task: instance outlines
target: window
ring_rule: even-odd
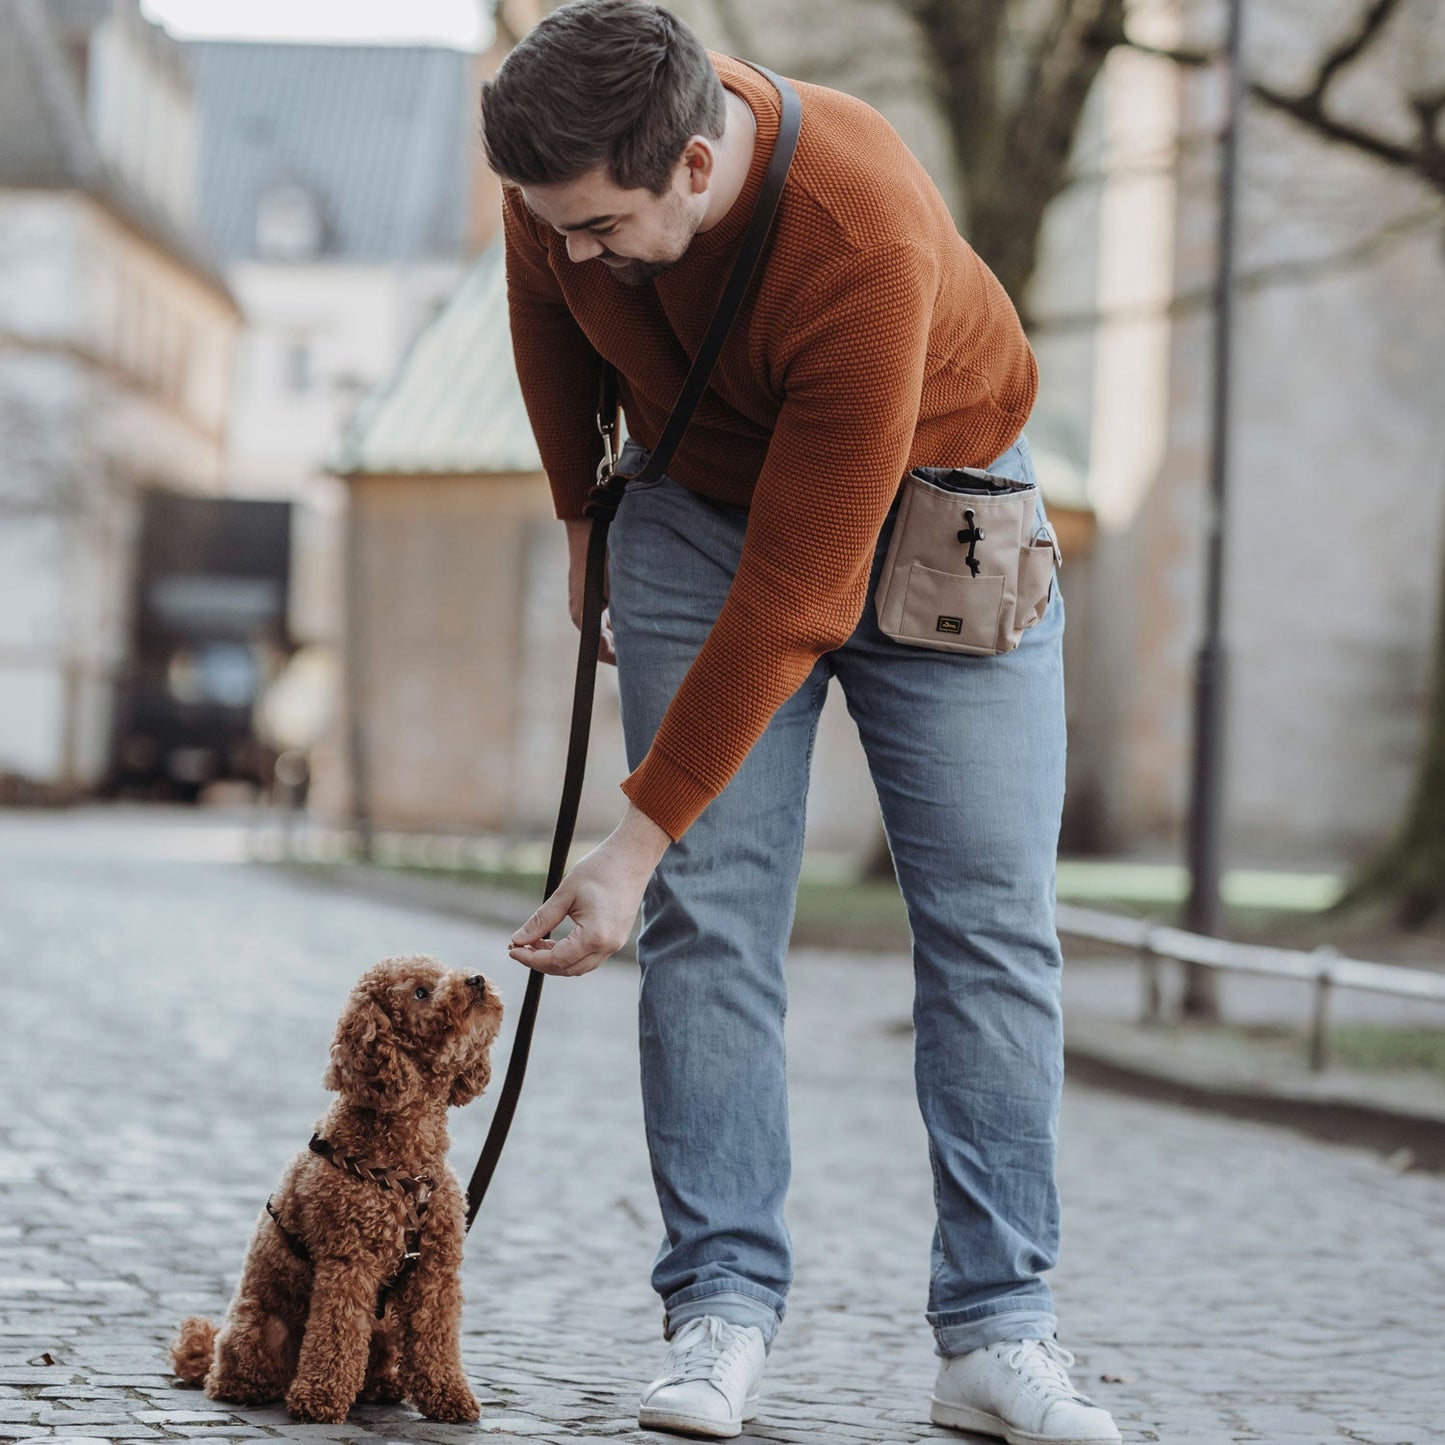
[[[324,243],[324,222],[319,204],[310,192],[298,185],[286,185],[264,192],[257,201],[255,235],[257,253],[264,258],[279,261],[304,261],[319,255]]]
[[[292,338],[286,344],[284,366],[285,388],[293,394],[305,394],[312,390],[314,383],[313,359],[311,345],[303,338]]]

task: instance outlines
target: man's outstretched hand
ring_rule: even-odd
[[[665,831],[630,803],[625,817],[611,835],[580,860],[532,917],[512,937],[509,954],[514,960],[543,973],[574,977],[592,971],[623,947],[629,937],[648,881],[671,840]],[[563,940],[549,940],[546,936],[569,917],[574,926]]]

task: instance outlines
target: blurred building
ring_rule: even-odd
[[[148,489],[214,493],[222,486],[231,350],[238,317],[236,303],[198,236],[193,206],[194,104],[182,50],[142,17],[136,0],[0,0],[0,775],[43,794],[70,794],[100,781],[107,768],[115,693],[127,661],[133,561],[141,495]]]
[[[336,650],[341,639],[344,490],[324,465],[361,398],[390,375],[419,331],[437,313],[497,224],[496,186],[478,156],[475,95],[482,57],[444,47],[208,42],[189,45],[200,105],[199,210],[247,317],[235,368],[225,463],[228,489],[237,496],[293,501],[293,556],[290,629],[298,643],[312,644],[286,690],[289,742],[314,742],[332,705],[336,670],[316,657]]]

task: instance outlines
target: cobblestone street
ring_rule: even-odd
[[[359,1406],[344,1427],[297,1425],[281,1409],[235,1410],[172,1384],[164,1347],[183,1314],[223,1312],[258,1208],[328,1100],[319,1083],[339,1005],[361,969],[389,953],[425,952],[496,979],[513,1010],[525,983],[495,930],[325,889],[245,861],[244,827],[192,813],[0,814],[0,1049],[0,1438],[389,1440],[668,1440],[636,1430],[636,1392],[660,1364],[659,1312],[646,1280],[659,1229],[641,1133],[634,1036],[635,968],[617,961],[582,981],[549,980],[526,1092],[502,1167],[467,1249],[465,1358],[484,1410],[480,1427],[435,1426],[404,1407]],[[1276,1131],[1073,1087],[1067,1095],[1061,1156],[1066,1250],[1054,1282],[1077,1381],[1116,1414],[1127,1441],[1425,1444],[1445,1438],[1445,1178],[1397,1172],[1376,1157]],[[901,962],[800,951],[792,961],[789,1027],[795,1151],[791,1217],[799,1270],[751,1441],[896,1442],[966,1438],[926,1424],[933,1360],[922,1313],[931,1195],[922,1129],[912,1100],[908,970]],[[454,1164],[466,1177],[490,1116],[487,1100],[453,1116]]]

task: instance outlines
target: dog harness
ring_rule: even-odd
[[[383,1318],[390,1297],[416,1265],[420,1257],[422,1231],[436,1181],[430,1174],[403,1175],[388,1166],[376,1165],[348,1156],[338,1156],[328,1141],[314,1133],[307,1147],[332,1166],[355,1178],[400,1195],[406,1222],[403,1259],[395,1273],[379,1287],[375,1317]],[[268,1197],[265,1208],[291,1253],[301,1262],[313,1266],[314,1260],[303,1239],[283,1225],[272,1199]]]

